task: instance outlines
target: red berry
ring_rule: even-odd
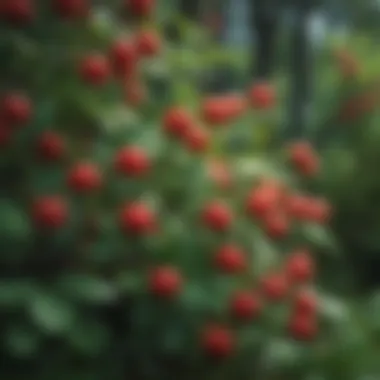
[[[311,316],[315,315],[318,306],[317,301],[317,300],[314,294],[309,291],[303,290],[301,290],[296,293],[294,301],[294,310],[297,316],[298,315],[306,315]]]
[[[210,140],[208,133],[204,130],[198,127],[193,127],[188,130],[188,132],[185,136],[185,143],[189,150],[193,151],[194,152],[203,152],[208,148]]]
[[[318,223],[323,224],[327,223],[330,219],[332,213],[331,206],[325,199],[319,198],[310,198],[309,201],[307,219],[314,222]]]
[[[117,154],[115,160],[115,167],[118,172],[124,175],[132,177],[140,177],[146,174],[149,170],[151,166],[150,160],[145,150],[137,146],[128,146],[121,149]]]
[[[315,317],[311,317],[308,315],[296,314],[291,319],[288,327],[291,334],[295,339],[303,341],[308,341],[313,340],[316,336],[318,332],[318,326],[317,321]]]
[[[241,320],[250,320],[258,316],[261,310],[261,303],[258,297],[250,292],[246,291],[240,291],[235,294],[232,298],[230,308],[231,306],[231,313],[237,318]]]
[[[274,106],[276,100],[276,96],[274,88],[270,84],[266,83],[255,84],[250,90],[249,95],[250,102],[253,108],[260,109],[268,109]]]
[[[32,104],[30,99],[24,95],[17,93],[10,93],[6,94],[2,101],[1,107],[1,111],[2,115],[6,121],[11,126],[20,126],[29,122],[31,118],[32,114]]]
[[[219,161],[211,161],[208,166],[209,172],[209,174],[213,182],[219,187],[224,190],[230,188],[232,184],[232,178],[228,165],[223,162]]]
[[[293,253],[287,260],[286,265],[286,272],[289,278],[292,282],[301,283],[309,281],[313,279],[314,275],[314,263],[311,257],[309,252],[305,250],[303,252],[302,250]]]
[[[75,165],[71,170],[68,175],[68,184],[71,189],[78,192],[88,192],[97,189],[101,186],[102,180],[102,176],[100,171],[98,167],[91,163],[82,163]]]
[[[136,37],[135,42],[137,51],[141,56],[148,57],[152,57],[157,55],[161,49],[161,41],[159,35],[154,31],[150,30],[146,30],[140,32]]]
[[[246,108],[246,104],[245,99],[239,96],[233,95],[228,95],[224,96],[215,96],[207,98],[203,102],[201,111],[203,119],[210,125],[222,125],[228,123],[232,121],[241,115]]]
[[[68,213],[67,206],[66,202],[60,197],[56,196],[46,196],[39,199],[34,203],[32,212],[33,218],[36,224],[41,227],[50,228],[58,228],[62,226],[66,221],[68,217]]]
[[[235,346],[235,340],[230,330],[222,326],[209,326],[204,332],[202,338],[202,346],[205,352],[209,355],[216,358],[225,358],[231,355],[234,350]]]
[[[87,56],[81,61],[79,70],[82,78],[84,82],[94,85],[103,85],[109,80],[110,76],[110,66],[108,61],[106,57],[100,54],[92,54]]]
[[[246,255],[239,247],[232,244],[226,244],[220,248],[217,252],[215,256],[215,265],[223,272],[229,274],[239,273],[245,270],[247,266]]]
[[[193,121],[191,117],[188,112],[184,109],[180,107],[176,107],[168,110],[165,115],[163,121],[163,128],[166,133],[171,136],[179,138],[183,138],[187,134],[189,129],[193,126]]]
[[[310,207],[310,198],[305,196],[299,195],[291,195],[287,197],[285,203],[284,201],[284,206],[289,216],[290,216],[297,219],[303,220],[308,218]]]
[[[224,231],[230,228],[233,221],[233,216],[231,211],[227,204],[220,201],[212,201],[203,208],[202,215],[202,219],[204,224],[211,229],[217,231]]]
[[[178,294],[181,288],[182,284],[182,277],[176,268],[166,266],[164,267],[155,268],[150,275],[149,284],[150,289],[152,293],[160,297],[170,297],[174,296]]]
[[[290,160],[293,165],[298,172],[303,175],[308,177],[312,177],[319,173],[320,165],[319,160],[312,147],[308,142],[300,142],[292,144],[289,148],[290,156]]]
[[[37,142],[37,150],[40,157],[48,161],[55,161],[61,158],[65,151],[65,143],[61,135],[57,134],[57,132],[49,131],[42,134],[39,138]]]
[[[266,232],[271,238],[276,239],[280,239],[284,238],[288,235],[290,230],[290,226],[289,221],[286,215],[282,212],[277,211],[273,211],[266,215],[264,219],[264,228]]]
[[[127,0],[127,5],[132,13],[137,16],[144,17],[151,15],[154,9],[155,5],[155,0]]]
[[[146,204],[141,202],[137,202],[128,204],[123,207],[120,214],[120,221],[121,227],[123,231],[133,233],[140,234],[149,234],[155,231],[156,225],[156,219],[154,211]]]
[[[35,8],[33,0],[3,0],[3,2],[0,6],[0,16],[6,20],[11,23],[18,24],[23,24],[28,23],[34,18],[35,12]]]
[[[122,39],[114,42],[111,48],[110,57],[113,67],[115,74],[123,76],[129,75],[134,71],[137,61],[137,54],[135,46],[128,40]]]
[[[73,19],[85,17],[89,14],[90,8],[89,0],[53,0],[54,2],[53,4],[55,12],[59,14],[62,18],[69,19]]]
[[[283,299],[288,295],[289,286],[286,277],[281,274],[273,274],[263,278],[261,283],[262,291],[265,297],[269,299],[274,301],[278,301]]]
[[[251,192],[248,196],[246,207],[248,212],[251,216],[256,217],[262,218],[264,217],[278,206],[280,199],[280,194],[277,188],[266,186],[260,186],[260,187]]]

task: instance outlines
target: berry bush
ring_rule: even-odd
[[[0,299],[1,377],[34,380],[69,379],[203,379],[309,379],[320,372],[327,379],[356,379],[363,367],[349,365],[355,349],[366,346],[366,333],[357,341],[347,334],[351,327],[329,303],[324,291],[315,284],[319,254],[330,251],[328,222],[332,209],[327,201],[310,193],[309,186],[320,170],[319,158],[307,142],[295,142],[280,152],[243,163],[235,159],[223,160],[210,154],[222,131],[236,119],[260,112],[270,112],[275,103],[275,89],[266,84],[256,85],[244,95],[229,95],[204,99],[196,110],[175,102],[158,113],[149,105],[157,103],[146,82],[145,69],[166,46],[153,26],[145,26],[155,13],[154,1],[130,0],[106,9],[112,28],[103,29],[98,9],[85,0],[59,1],[6,0],[1,3],[1,56],[0,247]],[[328,363],[345,350],[344,366]],[[364,371],[372,370],[373,362],[367,357]]]

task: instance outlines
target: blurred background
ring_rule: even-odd
[[[0,354],[0,377],[18,380],[158,380],[162,379],[253,380],[380,380],[380,10],[380,0],[0,0]]]

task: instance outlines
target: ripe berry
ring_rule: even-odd
[[[129,75],[133,72],[137,62],[137,54],[135,46],[128,40],[122,39],[115,41],[111,47],[110,57],[113,67],[113,69],[116,75],[123,76]]]
[[[29,122],[31,118],[32,114],[32,104],[30,98],[22,94],[16,93],[10,93],[6,94],[1,103],[1,112],[2,116],[9,125],[10,126],[20,126],[25,124]]]
[[[230,306],[232,315],[241,320],[251,320],[258,316],[261,310],[261,303],[258,297],[250,292],[246,291],[241,291],[234,294],[232,298]]]
[[[20,25],[28,23],[34,18],[35,12],[35,8],[33,0],[3,0],[3,2],[0,6],[0,17],[11,23]]]
[[[68,216],[67,204],[61,197],[57,196],[47,196],[37,199],[34,204],[32,212],[32,216],[36,224],[41,227],[48,228],[58,228],[62,226],[67,220]]]
[[[315,315],[318,306],[317,301],[317,300],[314,294],[309,291],[303,290],[299,290],[296,294],[294,300],[294,310],[297,316],[298,315],[306,315],[311,316]]]
[[[311,198],[310,197],[307,211],[308,211],[307,215],[307,219],[314,222],[318,223],[323,224],[327,223],[330,219],[332,213],[331,206],[325,199],[321,198]]]
[[[290,226],[289,221],[286,215],[282,212],[277,211],[273,211],[266,215],[264,219],[264,228],[266,232],[271,238],[276,239],[280,239],[284,238],[288,235],[290,230]]]
[[[99,86],[105,84],[109,80],[110,76],[110,66],[108,61],[106,57],[100,54],[95,53],[84,57],[80,64],[79,70],[83,81],[89,84]]]
[[[245,253],[237,246],[232,244],[226,244],[219,249],[216,253],[215,258],[215,263],[216,267],[226,274],[230,274],[239,273],[245,270],[247,266],[247,262]]]
[[[204,330],[201,343],[204,350],[207,354],[215,358],[221,359],[230,356],[234,350],[235,346],[235,340],[230,330],[222,326],[209,326]]]
[[[215,96],[207,98],[203,101],[201,109],[202,116],[205,121],[210,125],[216,126],[228,123],[240,116],[246,108],[246,104],[245,99],[239,96],[233,95],[229,95],[225,96]]]
[[[161,49],[161,41],[159,35],[155,31],[149,30],[144,30],[139,33],[136,37],[135,42],[137,51],[141,56],[146,57],[152,57],[157,55]]]
[[[54,0],[53,6],[56,13],[61,17],[65,19],[73,19],[85,17],[90,12],[90,7],[89,0]]]
[[[296,219],[303,220],[308,218],[310,207],[310,197],[294,194],[296,195],[291,195],[287,197],[284,203],[284,207],[289,216]]]
[[[274,274],[263,278],[261,282],[261,287],[263,295],[267,298],[274,301],[278,301],[283,299],[287,296],[289,287],[286,277],[281,274]]]
[[[143,148],[136,146],[128,146],[121,149],[117,154],[115,160],[115,169],[120,173],[126,176],[133,177],[140,177],[148,173],[151,166],[150,160],[147,154]]]
[[[317,321],[315,317],[311,317],[307,315],[295,314],[291,319],[288,327],[289,331],[294,338],[301,341],[308,341],[313,340],[316,336],[318,332],[318,326]]]
[[[253,86],[252,87],[249,92],[249,99],[252,107],[258,109],[268,109],[274,106],[276,100],[276,96],[274,88],[270,84],[266,83],[261,83]]]
[[[307,177],[312,177],[319,173],[320,165],[319,160],[310,144],[306,142],[299,142],[293,144],[289,147],[290,159],[291,162],[297,171],[301,174]]]
[[[123,207],[120,214],[120,221],[121,227],[124,232],[133,233],[141,235],[149,234],[155,231],[156,225],[156,217],[154,211],[146,204],[142,202],[137,202],[128,204]]]
[[[168,298],[177,295],[181,289],[182,283],[182,277],[176,268],[167,266],[159,267],[154,269],[150,275],[149,282],[149,287],[152,293],[156,295],[156,296]]]
[[[145,17],[151,15],[154,9],[155,5],[155,0],[127,0],[127,5],[130,11],[135,15],[141,17]]]
[[[224,162],[218,161],[211,161],[208,166],[208,169],[209,175],[213,182],[219,187],[224,190],[230,188],[232,184],[232,177],[228,166]]]
[[[189,150],[195,152],[203,152],[208,148],[210,139],[209,134],[204,130],[198,127],[193,127],[188,130],[188,131],[185,137],[184,141]]]
[[[246,207],[249,214],[253,217],[263,218],[270,212],[274,210],[279,205],[280,197],[280,193],[278,189],[273,187],[265,186],[261,186],[251,192],[248,196]]]
[[[187,134],[189,129],[193,126],[193,121],[186,109],[180,107],[176,107],[168,110],[165,115],[163,121],[163,129],[167,134],[177,138],[183,138]]]
[[[50,161],[54,161],[58,160],[62,157],[65,152],[65,143],[61,135],[55,132],[51,131],[47,131],[40,136],[37,141],[37,151],[40,157],[45,160]]]
[[[230,228],[233,221],[233,217],[232,213],[227,204],[220,201],[212,201],[205,206],[202,212],[202,220],[205,225],[211,229],[217,231],[224,231]]]
[[[102,176],[100,171],[98,167],[91,163],[80,163],[72,168],[68,175],[68,186],[73,190],[79,192],[88,192],[97,189],[101,186],[102,180]]]
[[[289,278],[292,282],[301,283],[309,281],[313,279],[314,275],[314,263],[308,251],[304,250],[302,250],[295,252],[287,259],[286,266],[286,272]]]

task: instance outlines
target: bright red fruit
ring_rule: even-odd
[[[303,175],[307,177],[312,177],[319,173],[320,168],[320,164],[319,159],[311,145],[307,142],[299,142],[292,144],[289,148],[290,160],[293,165],[298,172]]]
[[[247,266],[247,262],[245,252],[237,246],[232,244],[226,244],[219,249],[216,253],[215,258],[215,266],[223,272],[229,274],[239,273],[245,270]]]
[[[204,224],[211,229],[217,231],[224,231],[230,228],[233,221],[233,216],[231,211],[227,204],[220,201],[212,201],[207,204],[204,208],[202,212],[202,219]]]
[[[306,315],[300,314],[295,314],[291,319],[288,327],[289,331],[294,338],[298,340],[304,341],[308,341],[313,340],[317,336],[318,332],[318,326],[317,319],[313,316]]]
[[[167,266],[155,268],[151,273],[149,280],[149,286],[152,293],[160,297],[171,297],[177,295],[181,289],[182,285],[182,277],[176,268]]]
[[[58,196],[46,196],[40,198],[36,200],[33,206],[32,215],[35,222],[38,226],[46,228],[58,228],[62,226],[67,221],[68,215],[67,205],[64,199]]]
[[[146,88],[140,82],[136,81],[131,81],[127,83],[126,84],[124,90],[125,99],[128,104],[135,107],[139,107],[140,106],[146,101],[147,97]]]
[[[0,17],[6,20],[11,23],[18,24],[23,24],[28,23],[34,18],[35,14],[35,8],[34,1],[30,0],[4,0],[0,5]]]
[[[121,76],[127,76],[133,73],[138,59],[136,48],[132,42],[126,39],[121,39],[116,41],[115,41],[111,47],[110,55],[110,59],[112,63],[113,69],[116,75]]]
[[[214,183],[220,188],[224,190],[230,188],[232,185],[233,180],[232,177],[230,169],[227,164],[222,161],[211,161],[208,166],[208,171],[211,178]]]
[[[133,14],[137,16],[142,17],[150,16],[152,13],[154,9],[155,5],[155,0],[126,0],[127,5],[130,10]]]
[[[207,123],[214,126],[226,124],[232,121],[240,116],[244,112],[246,108],[246,104],[245,99],[239,96],[235,95],[226,95],[224,96],[217,96],[209,97],[204,100],[202,104],[201,111],[202,117],[205,121]]]
[[[98,166],[91,163],[80,163],[73,167],[69,173],[67,179],[69,187],[73,190],[77,192],[88,192],[97,189],[101,186],[102,180],[102,176]]]
[[[287,296],[289,288],[288,282],[285,276],[281,274],[273,274],[263,278],[261,282],[261,287],[263,295],[267,298],[274,301],[278,301],[283,299]]]
[[[260,299],[256,295],[251,292],[245,291],[239,291],[233,295],[230,306],[231,312],[235,317],[241,320],[251,320],[259,315],[262,307]]]
[[[289,278],[292,282],[301,283],[309,281],[313,279],[315,270],[314,266],[314,262],[310,254],[307,250],[301,250],[293,253],[287,258],[286,265],[286,272]]]
[[[274,210],[278,207],[281,200],[282,194],[278,188],[273,186],[262,185],[255,189],[249,194],[247,199],[246,206],[248,213],[253,217],[263,218],[270,212]]]
[[[164,116],[163,123],[163,129],[167,134],[177,138],[184,138],[187,134],[189,130],[193,125],[193,120],[187,110],[181,107],[175,107],[168,110]]]
[[[294,310],[296,315],[305,315],[312,316],[316,313],[318,306],[317,300],[315,294],[310,292],[311,291],[303,290],[299,290],[296,294],[294,300]]]
[[[189,150],[195,152],[203,152],[208,148],[210,141],[210,137],[208,133],[204,130],[199,127],[195,127],[190,128],[184,137],[184,141]]]
[[[116,155],[115,161],[114,165],[116,170],[120,173],[127,176],[134,177],[140,177],[148,173],[151,166],[151,163],[148,155],[144,149],[138,146],[128,146],[121,149]]]
[[[276,95],[275,90],[271,84],[267,83],[260,83],[252,86],[249,92],[249,99],[252,107],[258,109],[268,109],[273,107],[276,101]]]
[[[286,237],[289,233],[291,227],[289,221],[289,220],[284,212],[275,210],[267,214],[264,218],[264,227],[265,231],[271,238],[276,239],[281,239]]]
[[[235,348],[235,339],[230,330],[222,326],[213,325],[215,326],[209,326],[204,330],[202,338],[202,346],[205,352],[209,355],[213,357],[222,359],[230,356],[233,352]]]
[[[126,232],[133,233],[141,235],[149,234],[155,231],[156,227],[156,219],[155,212],[146,204],[142,202],[134,202],[136,203],[126,204],[122,209],[120,215],[120,223],[122,230]]]
[[[64,155],[66,147],[65,142],[61,135],[55,132],[51,131],[47,131],[40,136],[37,141],[37,151],[40,157],[48,161],[55,161],[60,159]]]
[[[324,199],[322,198],[310,198],[309,201],[307,217],[308,220],[313,221],[317,223],[324,224],[328,222],[330,220],[332,213],[331,205]]]
[[[9,126],[13,126],[17,127],[28,123],[32,116],[33,107],[30,98],[22,94],[18,93],[8,93],[3,97],[1,104],[1,114],[4,119],[8,124]]]
[[[109,62],[105,56],[101,54],[95,53],[87,56],[83,58],[80,64],[79,70],[83,81],[89,84],[94,85],[104,85],[110,78],[111,71]]]
[[[144,30],[135,36],[135,44],[137,51],[141,56],[146,57],[152,57],[157,55],[161,49],[161,40],[159,36],[155,31],[151,30]]]
[[[81,18],[87,16],[90,10],[90,5],[89,0],[53,0],[54,9],[57,14],[63,18],[68,19],[72,19]]]

